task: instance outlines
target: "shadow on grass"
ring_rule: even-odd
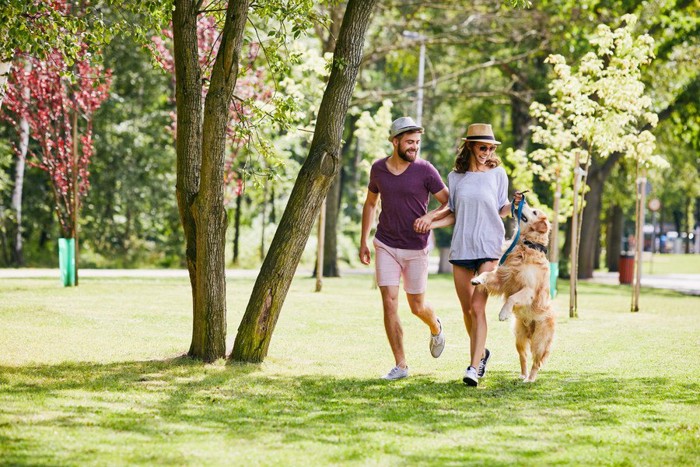
[[[610,456],[609,463],[622,462],[655,450],[672,436],[679,450],[668,452],[662,463],[676,463],[698,458],[698,422],[686,412],[697,406],[700,389],[697,382],[647,378],[617,379],[606,375],[547,372],[537,383],[528,385],[512,378],[511,372],[491,372],[479,388],[468,388],[459,381],[435,381],[428,377],[415,377],[391,383],[380,380],[309,375],[296,377],[264,375],[256,365],[207,366],[184,357],[166,361],[128,362],[112,364],[73,363],[0,368],[0,454],[11,463],[52,463],[29,431],[43,428],[89,434],[96,429],[108,431],[112,443],[124,434],[171,442],[179,437],[208,434],[225,437],[228,442],[260,446],[261,452],[276,446],[324,447],[333,453],[325,462],[376,460],[379,455],[395,456],[412,463],[507,463],[515,461],[542,462],[567,462],[567,457],[559,458],[557,446],[570,443]],[[94,447],[73,453],[72,461],[94,461]],[[177,461],[165,451],[159,461]],[[447,443],[435,453],[435,439]],[[607,437],[616,435],[606,454]],[[627,437],[616,436],[620,430],[633,432]],[[404,451],[407,442],[414,447]],[[487,436],[489,442],[477,442]],[[137,456],[131,461],[145,461]]]

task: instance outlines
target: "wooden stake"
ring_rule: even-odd
[[[639,312],[639,300],[641,284],[643,243],[644,239],[643,234],[643,228],[645,215],[646,181],[646,171],[644,168],[638,169],[637,188],[636,198],[635,241],[634,279],[631,312]]]

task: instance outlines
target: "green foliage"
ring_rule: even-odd
[[[113,70],[114,76],[110,98],[95,117],[95,150],[91,178],[92,187],[82,210],[85,254],[81,256],[81,262],[88,266],[134,267],[138,265],[181,266],[183,235],[180,227],[175,194],[174,134],[171,126],[171,113],[175,110],[169,96],[169,79],[150,65],[147,52],[126,37],[112,42],[105,50],[105,65]]]
[[[0,12],[0,61],[9,60],[17,50],[36,57],[41,57],[55,48],[61,50],[69,64],[76,58],[81,43],[74,40],[75,35],[80,34],[84,42],[94,50],[99,50],[119,34],[129,34],[136,38],[138,43],[146,45],[150,43],[151,35],[162,28],[167,22],[173,4],[172,0],[152,0],[132,1],[100,0],[93,2],[76,2],[69,0],[58,2],[59,8],[46,1],[4,0]],[[61,3],[66,3],[68,14],[61,10]],[[134,16],[138,17],[138,21],[134,21]]]
[[[11,164],[14,154],[12,148],[4,141],[0,140],[0,193],[6,193],[12,188],[12,182],[8,171],[12,164]]]
[[[250,464],[313,465],[339,464],[506,465],[650,464],[695,465],[700,457],[697,439],[700,429],[697,395],[700,388],[700,361],[692,358],[668,359],[668,355],[684,355],[697,342],[696,298],[643,288],[640,313],[629,313],[629,287],[580,284],[580,319],[566,318],[566,282],[562,282],[557,305],[558,341],[537,383],[528,386],[517,379],[518,361],[509,324],[496,321],[500,300],[488,301],[489,346],[493,354],[487,375],[478,389],[466,388],[461,381],[469,348],[450,276],[430,277],[429,295],[447,330],[448,346],[438,361],[427,353],[428,330],[401,302],[406,348],[412,375],[404,381],[386,384],[377,377],[393,365],[383,329],[378,291],[371,288],[371,274],[324,280],[324,293],[315,293],[313,279],[295,278],[265,365],[202,364],[182,357],[192,324],[188,278],[83,278],[79,289],[59,288],[58,279],[4,279],[0,283],[3,353],[0,357],[1,457],[8,464],[224,464],[233,459]],[[227,282],[230,297],[248,295],[254,278],[234,278]],[[228,335],[232,337],[242,310],[231,300]]]
[[[655,126],[658,121],[657,115],[649,110],[652,103],[641,80],[641,68],[651,61],[653,41],[647,34],[635,36],[632,31],[638,19],[632,15],[622,17],[626,25],[613,31],[607,25],[599,25],[590,40],[592,50],[583,56],[573,69],[561,55],[550,55],[546,61],[553,65],[554,77],[548,86],[552,100],[549,107],[535,101],[529,109],[540,125],[533,127],[533,142],[543,145],[529,155],[535,163],[533,167],[536,175],[553,186],[558,181],[563,182],[561,212],[569,215],[574,194],[571,186],[576,168],[574,161],[577,154],[582,164],[594,157],[603,159],[616,152],[620,152],[644,165],[662,167],[668,164],[653,153],[655,146],[654,136],[644,128],[648,124]]]

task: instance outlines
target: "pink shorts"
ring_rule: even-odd
[[[390,247],[375,238],[373,243],[375,248],[376,256],[375,260],[377,284],[379,286],[399,286],[401,276],[403,276],[404,289],[406,293],[413,294],[421,294],[425,293],[427,284],[428,268],[428,248],[421,250],[411,250],[395,248]]]

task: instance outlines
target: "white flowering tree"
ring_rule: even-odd
[[[592,51],[583,56],[576,67],[569,66],[562,55],[550,55],[545,62],[553,64],[554,78],[548,87],[552,102],[547,106],[537,102],[531,105],[531,113],[539,123],[533,129],[533,141],[543,146],[531,154],[531,158],[541,166],[538,171],[541,178],[550,182],[561,203],[558,211],[572,215],[571,290],[570,316],[576,316],[576,279],[592,277],[602,204],[602,187],[614,164],[623,157],[634,158],[640,171],[650,167],[665,165],[665,161],[654,154],[656,140],[647,128],[656,126],[658,116],[651,109],[651,99],[645,95],[645,87],[641,79],[641,69],[653,59],[653,39],[647,34],[635,35],[634,30],[637,19],[635,15],[626,15],[622,17],[624,25],[614,30],[601,24],[589,40]],[[585,194],[585,209],[579,209],[577,199]],[[581,188],[578,187],[579,173],[582,178]]]

